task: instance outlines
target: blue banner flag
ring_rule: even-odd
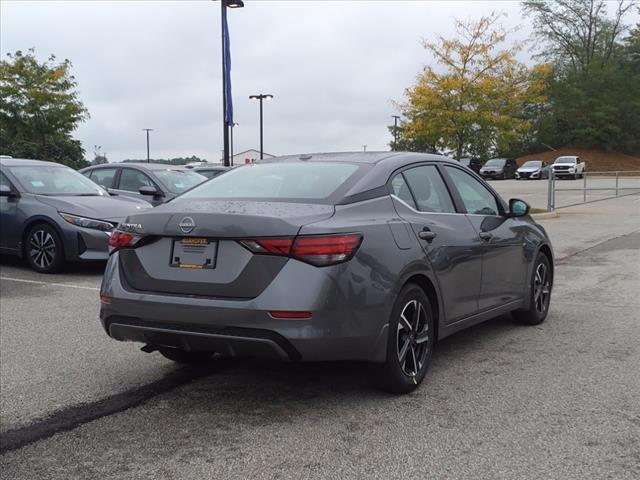
[[[231,70],[230,38],[227,19],[225,14],[223,21],[224,36],[225,42],[224,57],[226,88],[225,94],[226,102],[225,121],[227,125],[233,125],[233,104],[232,99],[231,76],[230,74]]]

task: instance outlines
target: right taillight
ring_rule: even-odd
[[[109,253],[112,253],[117,250],[123,248],[129,248],[134,246],[142,237],[139,235],[131,233],[118,230],[114,230],[110,235],[109,244]]]
[[[354,256],[362,241],[362,234],[356,233],[352,234],[310,235],[303,235],[295,237],[280,237],[244,239],[239,242],[255,254],[283,256],[290,257],[317,266],[326,266],[333,265],[348,261]]]

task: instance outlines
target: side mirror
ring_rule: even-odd
[[[10,187],[6,185],[0,185],[0,196],[5,197],[14,197],[19,196],[15,193],[17,192],[12,191]]]
[[[528,215],[530,210],[530,206],[524,201],[519,199],[509,199],[509,217],[520,217]]]
[[[139,193],[143,195],[152,196],[162,196],[162,193],[157,190],[154,186],[144,186],[139,188]]]

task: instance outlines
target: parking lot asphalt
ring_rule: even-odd
[[[301,414],[310,416],[307,421],[327,422],[321,417],[329,414],[323,403],[317,406],[318,412],[313,411],[316,405],[314,399],[319,398],[337,407],[341,406],[346,397],[346,404],[357,403],[358,398],[363,398],[364,405],[375,409],[378,401],[382,402],[381,407],[391,400],[391,408],[398,409],[398,414],[404,416],[431,416],[435,408],[440,406],[437,400],[458,395],[460,377],[464,375],[464,361],[459,368],[454,365],[434,368],[443,368],[453,376],[443,377],[436,392],[441,392],[433,397],[431,387],[422,387],[420,391],[430,390],[426,395],[424,408],[412,413],[411,409],[402,409],[403,402],[414,396],[390,400],[386,396],[376,393],[362,376],[363,366],[347,364],[342,365],[290,365],[253,363],[249,361],[214,363],[207,369],[197,371],[177,367],[156,353],[150,355],[139,352],[139,345],[110,341],[103,332],[97,319],[98,307],[97,297],[103,265],[77,265],[58,275],[40,275],[25,268],[20,261],[6,257],[0,257],[0,431],[2,435],[1,450],[12,449],[24,444],[33,443],[29,447],[23,448],[7,455],[5,460],[10,472],[16,472],[16,477],[9,476],[5,478],[29,478],[19,464],[29,459],[31,449],[58,439],[74,439],[79,432],[91,432],[85,440],[92,445],[94,431],[86,429],[96,425],[111,425],[111,421],[116,422],[130,414],[135,414],[130,420],[135,424],[138,415],[155,415],[155,410],[144,410],[160,401],[177,394],[181,402],[178,416],[173,424],[181,433],[183,440],[189,434],[190,427],[179,428],[178,421],[186,421],[185,426],[198,417],[200,410],[217,409],[221,412],[231,413],[233,405],[227,404],[226,395],[235,401],[238,411],[248,407],[252,398],[257,404],[249,409],[248,417],[241,415],[240,423],[250,424],[252,417],[258,424],[276,422],[281,417],[289,418],[287,403],[290,399],[298,409],[302,408]],[[633,247],[639,244],[637,235],[628,237],[630,233],[640,231],[640,196],[635,195],[561,210],[561,217],[540,221],[550,233],[556,252],[556,258],[560,260],[558,283],[556,291],[563,288],[564,283],[578,289],[571,297],[576,303],[558,304],[558,293],[554,294],[554,308],[551,313],[552,317],[577,319],[581,316],[588,318],[590,323],[610,320],[612,314],[619,311],[624,315],[629,315],[628,305],[640,285],[637,278],[638,252]],[[584,258],[591,259],[592,254],[599,255],[600,250],[613,243],[607,240],[622,236],[627,236],[615,241],[626,242],[624,250],[629,250],[631,257],[626,258],[618,257],[621,269],[612,261],[603,264],[596,262],[599,267],[596,277],[607,280],[600,286],[592,288],[588,303],[581,303],[584,289],[578,288],[588,280],[583,277],[592,273],[584,268],[574,268],[573,262]],[[490,338],[496,332],[515,332],[513,324],[507,319],[502,319],[471,330],[480,336],[486,329]],[[253,435],[252,430],[237,431],[235,423],[226,424],[219,417],[213,418],[200,418],[204,421],[215,421],[214,427],[228,430],[231,436]],[[463,333],[443,342],[438,351],[446,353],[448,342],[462,342],[463,347],[473,340],[473,333]],[[500,371],[500,359],[496,360],[492,348],[498,348],[499,343],[487,346],[488,372]],[[50,472],[42,462],[39,467],[40,478],[65,478],[61,472],[58,477],[54,469]],[[286,431],[285,425],[280,425],[278,432],[285,437],[285,445],[294,441],[297,435]],[[358,424],[358,413],[350,421],[355,422],[353,435],[345,433],[346,437],[360,438],[357,424],[369,429],[368,423]],[[522,189],[545,182],[518,182],[522,193],[535,195],[535,191]],[[45,438],[56,432],[61,432],[85,424],[69,433],[61,433],[50,439],[34,443],[38,438]],[[131,447],[143,441],[143,437],[121,439]],[[468,351],[480,356],[484,348],[481,341]],[[310,476],[322,476],[316,472],[322,471],[311,462],[309,468]],[[455,402],[447,415],[454,417],[461,405]],[[88,471],[79,471],[66,477],[90,477]],[[382,416],[381,425],[386,425],[388,412],[378,409],[378,414]],[[318,439],[323,438],[322,433],[310,429],[309,434]],[[114,478],[136,478],[113,472],[108,473]],[[113,414],[125,409],[139,405],[147,401],[142,407],[130,409],[124,414]],[[371,450],[375,445],[365,446],[360,450],[352,450],[360,453]],[[320,463],[331,457],[325,451],[325,457],[313,460]],[[450,358],[455,359],[457,347],[451,347]],[[113,430],[126,429],[122,424],[114,423]],[[251,463],[256,461],[249,458],[243,461],[247,469]],[[626,284],[617,280],[620,275],[629,279]],[[274,412],[274,402],[278,402],[276,406],[280,409],[280,417]],[[538,352],[545,349],[536,343],[534,351]],[[167,431],[154,431],[150,435],[167,434]],[[443,444],[434,448],[440,449],[450,444],[448,439]],[[226,444],[226,440],[217,439],[220,448]],[[497,381],[489,374],[486,379],[490,383]],[[283,465],[281,478],[289,478],[283,473],[288,471]],[[570,413],[564,412],[567,422],[571,421]],[[236,465],[236,472],[248,472]],[[245,390],[248,394],[246,401],[241,398]],[[630,380],[627,373],[618,378]],[[173,415],[169,406],[164,414]],[[543,399],[535,399],[538,408]],[[365,410],[361,412],[365,417],[371,413]],[[461,418],[465,418],[466,411],[463,407]],[[563,398],[569,402],[568,391]],[[227,470],[229,478],[233,477],[231,470]],[[622,249],[615,247],[611,252],[617,252]],[[455,387],[449,387],[445,384],[449,381]],[[303,409],[309,401],[309,411]],[[140,469],[154,468],[152,464]],[[516,335],[514,342],[520,341],[520,337]],[[517,382],[524,382],[525,378],[518,378]],[[195,390],[196,401],[191,401]],[[338,433],[332,420],[331,427]],[[55,455],[49,459],[59,461]],[[187,419],[181,418],[182,414],[188,415]],[[630,355],[630,361],[638,358]],[[573,400],[579,403],[581,396]],[[509,185],[508,181],[497,184]],[[538,359],[528,358],[534,363]],[[198,382],[193,380],[206,377]],[[607,253],[606,258],[615,253]],[[459,422],[455,417],[451,422]],[[193,433],[197,437],[203,433]],[[407,433],[410,438],[415,433]],[[144,460],[145,465],[152,460]],[[620,347],[629,350],[630,346]],[[184,391],[191,392],[187,394],[179,393]],[[483,396],[482,392],[473,395]],[[638,419],[638,412],[633,418]],[[198,440],[194,445],[201,445]],[[114,454],[123,453],[115,450]],[[395,448],[401,444],[395,443]],[[635,276],[633,269],[636,265]]]
[[[177,370],[173,363],[141,354],[137,345],[108,342],[98,320],[98,292],[104,264],[78,266],[65,273],[56,275],[41,275],[29,270],[15,259],[2,257],[0,271],[0,432],[21,427],[70,406],[94,401],[156,382]]]
[[[640,353],[638,339],[640,232],[612,239],[559,263],[548,321],[534,328],[515,324],[510,317],[502,317],[447,338],[438,345],[426,383],[409,396],[390,396],[371,388],[365,364],[284,364],[245,360],[221,362],[214,373],[157,396],[138,407],[107,416],[1,456],[0,470],[6,479],[145,479],[149,478],[182,479],[221,478],[229,479],[372,478],[553,478],[572,479],[597,478],[636,479],[640,474]]]

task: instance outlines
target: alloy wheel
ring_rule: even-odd
[[[34,264],[38,266],[42,269],[47,269],[55,261],[56,251],[56,245],[55,240],[51,234],[44,230],[36,230],[31,236],[29,242],[29,254]]]
[[[543,314],[548,307],[550,295],[550,283],[547,265],[541,262],[537,267],[535,272],[533,289],[534,293],[534,302],[536,310],[539,314]]]
[[[401,312],[396,334],[396,349],[399,363],[406,376],[415,377],[424,365],[428,351],[429,337],[429,324],[426,310],[421,302],[415,299],[409,301],[403,308]]]

